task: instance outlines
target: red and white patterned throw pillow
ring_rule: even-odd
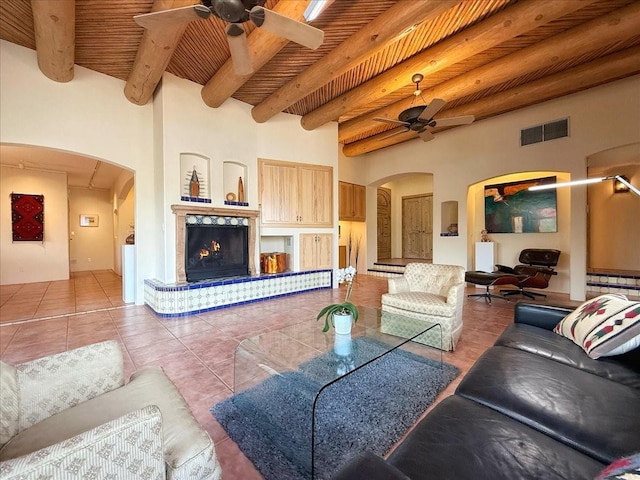
[[[605,356],[621,355],[640,346],[640,302],[630,301],[624,295],[612,294],[605,294],[592,299],[585,302],[573,312],[560,321],[553,331],[570,339],[585,350],[589,357],[595,359]]]

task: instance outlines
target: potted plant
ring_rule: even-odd
[[[344,303],[331,304],[325,307],[317,314],[317,321],[324,317],[325,321],[323,332],[327,332],[332,325],[336,329],[336,333],[343,334],[349,333],[351,328],[351,324],[357,322],[358,316],[358,311],[356,306],[349,301],[352,292],[353,284],[353,280],[356,273],[356,270],[352,265],[343,269],[338,269],[336,273],[338,284],[347,283],[347,291]]]

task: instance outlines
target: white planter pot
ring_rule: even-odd
[[[353,318],[351,314],[341,315],[343,314],[334,314],[333,318],[335,330],[336,334],[349,334],[351,331],[351,329]]]

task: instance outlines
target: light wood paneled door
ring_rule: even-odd
[[[391,189],[380,187],[377,191],[377,258],[378,260],[391,258]]]
[[[402,203],[403,258],[416,258],[428,260],[432,260],[433,224],[433,197],[430,195],[420,195],[406,196],[402,198]]]

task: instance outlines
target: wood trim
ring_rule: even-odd
[[[214,75],[201,90],[201,95],[205,104],[214,108],[221,106],[224,101],[229,98],[245,83],[254,75],[237,75],[234,71],[231,57]],[[254,72],[258,71],[276,55],[290,41],[257,28],[247,36],[248,47],[251,55]],[[272,10],[275,12],[296,20],[304,22],[304,12],[308,4],[308,0],[302,1],[279,1]]]
[[[186,218],[186,214],[224,216],[248,218],[249,220],[248,238],[249,242],[248,248],[250,276],[258,273],[255,266],[255,259],[257,227],[257,219],[259,216],[259,211],[255,210],[230,209],[224,208],[179,205],[175,204],[170,206],[172,211],[176,216],[176,279],[178,283],[186,283],[185,260]]]
[[[38,65],[44,75],[57,82],[68,82],[74,78],[75,32],[75,0],[32,0],[31,4],[33,16],[34,32]]]
[[[595,86],[640,72],[640,47],[633,47],[622,51],[556,74],[523,85],[498,94],[485,97],[481,100],[463,105],[446,111],[447,116],[454,116],[470,114],[474,114],[477,120],[503,113]],[[360,141],[351,143],[343,147],[343,154],[348,157],[356,156],[410,140],[418,138],[417,134],[410,132],[388,137],[391,132],[387,131]],[[571,90],[567,90],[567,85],[571,85]],[[443,130],[435,128],[434,132]]]
[[[431,88],[423,90],[422,95],[424,99],[442,98],[449,102],[535,71],[584,54],[606,45],[632,37],[637,33],[640,22],[640,3],[634,3],[628,6],[545,40],[449,80]],[[397,119],[400,112],[410,107],[415,98],[411,95],[392,104],[349,120],[340,124],[338,141],[342,143],[380,127],[380,123],[373,120],[374,117]]]
[[[399,0],[396,4],[329,53],[321,60],[317,62],[272,94],[264,101],[254,107],[251,112],[255,122],[263,123],[304,97],[310,94],[364,59],[372,56],[384,47],[386,43],[401,35],[410,28],[430,18],[434,18],[457,4],[460,0]]]
[[[416,72],[420,72],[426,77],[491,48],[524,33],[583,7],[588,3],[580,0],[538,0],[534,2],[518,3],[459,33],[414,56],[302,117],[301,124],[305,129],[312,130],[332,120],[349,111],[371,104],[410,84],[411,75]]]

